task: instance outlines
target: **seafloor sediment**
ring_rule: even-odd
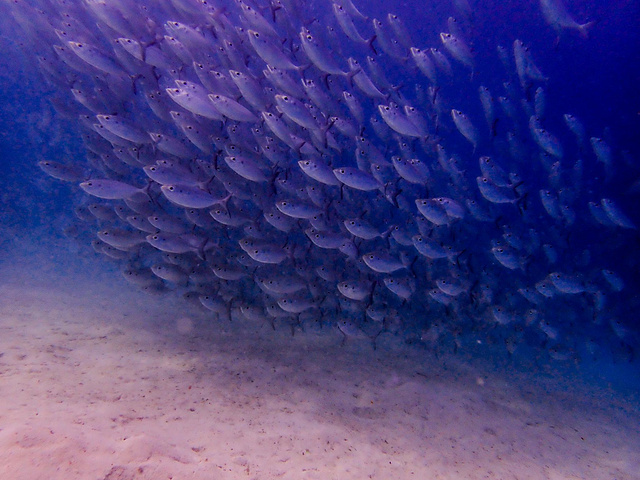
[[[560,363],[527,368],[502,361],[433,352],[386,342],[374,352],[368,341],[351,340],[342,345],[340,332],[303,332],[292,337],[288,330],[252,325],[237,318],[231,323],[215,321],[174,298],[150,298],[116,280],[93,257],[71,256],[53,243],[32,247],[22,242],[19,248],[4,245],[0,273],[0,478],[17,480],[96,479],[432,479],[640,479],[640,415],[636,396],[616,380],[629,365],[613,365],[609,381],[594,374],[602,367]]]

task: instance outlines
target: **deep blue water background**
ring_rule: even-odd
[[[573,113],[584,122],[588,136],[603,137],[613,147],[616,166],[614,181],[598,193],[599,197],[610,197],[640,226],[640,151],[640,7],[640,1],[580,1],[565,2],[571,14],[578,22],[596,21],[587,40],[567,30],[559,40],[556,33],[544,20],[537,1],[474,1],[474,16],[467,31],[476,59],[475,80],[468,90],[461,90],[455,104],[478,118],[483,118],[477,95],[477,85],[485,84],[497,95],[507,76],[496,52],[496,44],[510,49],[514,39],[521,39],[528,45],[538,66],[550,80],[546,83],[548,128],[556,134],[566,146],[574,141],[562,121],[562,113]],[[65,162],[73,158],[82,159],[84,154],[77,127],[71,122],[59,118],[47,100],[54,92],[43,80],[28,52],[21,48],[18,30],[3,14],[0,20],[0,43],[4,55],[0,59],[0,98],[3,106],[0,116],[0,239],[30,231],[61,231],[73,215],[73,207],[78,197],[77,188],[56,181],[45,176],[35,165],[39,160],[48,159]],[[355,3],[371,17],[383,18],[389,11],[398,14],[412,33],[417,47],[442,47],[438,34],[447,30],[447,17],[461,17],[449,2],[426,2],[420,1],[388,2],[374,1]],[[636,315],[640,288],[640,246],[637,233],[629,233],[616,252],[616,258],[608,259],[610,265],[621,270],[627,284],[625,311],[631,316]],[[638,317],[628,319],[628,325],[640,333]],[[455,74],[468,75],[468,71],[454,63]],[[581,231],[585,246],[589,245],[589,230]],[[402,71],[399,67],[389,75],[402,78]],[[7,7],[0,5],[0,15]],[[536,179],[526,179],[535,185]]]
[[[582,120],[589,136],[602,136],[610,141],[615,149],[629,152],[630,165],[625,165],[624,174],[619,176],[620,185],[614,185],[611,193],[619,194],[640,178],[640,86],[640,3],[632,0],[567,2],[567,7],[574,18],[581,23],[596,21],[587,41],[571,31],[565,32],[559,40],[554,30],[545,23],[537,1],[473,1],[474,15],[469,39],[477,60],[476,79],[495,91],[507,77],[496,53],[496,44],[510,48],[514,39],[521,39],[529,46],[539,67],[549,78],[546,89],[549,120],[557,124],[556,134],[562,133],[565,143],[572,140],[561,120],[562,113],[572,113]],[[34,163],[43,158],[57,158],[82,151],[80,141],[73,145],[74,126],[67,123],[62,128],[67,135],[64,146],[54,140],[60,137],[56,120],[44,117],[56,115],[45,99],[53,92],[44,83],[35,65],[35,59],[19,49],[20,32],[4,14],[0,21],[1,42],[3,54],[0,63],[0,94],[3,108],[0,116],[2,191],[4,205],[11,210],[20,209],[17,197],[32,198],[37,197],[36,176],[42,177]],[[416,0],[399,2],[372,1],[358,4],[370,17],[383,18],[389,11],[398,14],[412,33],[415,45],[422,48],[434,46],[442,49],[438,34],[447,30],[448,16],[461,17],[450,2],[424,2]],[[636,207],[640,192],[638,187],[632,195],[620,197],[630,215],[640,219],[640,208]],[[51,201],[50,196],[46,206],[39,202],[38,209],[63,208],[66,204]],[[471,89],[470,106],[479,110],[475,89]],[[33,211],[24,221],[40,223]],[[54,188],[52,182],[46,182],[46,188]],[[3,4],[0,11],[7,11]],[[624,161],[617,155],[617,162]]]

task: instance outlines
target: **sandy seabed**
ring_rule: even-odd
[[[571,363],[527,373],[526,369],[453,355],[438,355],[413,347],[381,345],[375,352],[368,341],[351,340],[341,347],[342,335],[336,330],[298,332],[294,337],[286,327],[273,331],[268,324],[254,325],[240,320],[219,322],[174,297],[145,295],[130,286],[115,272],[104,272],[100,259],[86,258],[77,262],[76,254],[55,243],[31,247],[3,244],[0,266],[0,480],[274,479],[532,479],[640,480],[640,408],[636,391],[616,389]]]

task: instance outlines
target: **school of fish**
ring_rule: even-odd
[[[11,0],[11,16],[24,32],[23,47],[34,55],[44,79],[55,91],[51,100],[58,113],[81,127],[86,157],[41,161],[44,172],[87,193],[75,209],[77,237],[88,239],[97,253],[120,264],[125,279],[149,293],[176,292],[226,322],[233,314],[294,332],[308,328],[338,329],[345,336],[375,340],[385,332],[426,348],[458,350],[483,343],[502,346],[511,354],[522,348],[536,347],[557,360],[596,354],[612,342],[632,356],[636,332],[626,322],[621,300],[628,289],[617,250],[637,236],[637,224],[608,187],[621,160],[602,132],[590,132],[576,115],[555,111],[544,92],[550,75],[537,65],[536,53],[516,37],[510,45],[493,45],[503,69],[484,79],[478,72],[472,32],[473,10],[467,0],[454,0],[446,32],[435,32],[430,44],[419,44],[398,14],[374,19],[350,0],[314,1],[290,0]],[[541,13],[551,29],[582,42],[594,24],[577,22],[559,0],[540,0]]]

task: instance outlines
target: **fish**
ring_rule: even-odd
[[[474,69],[474,64],[473,55],[470,49],[463,40],[455,36],[451,33],[440,33],[440,37],[444,47],[451,55],[454,58],[469,68]]]
[[[365,264],[372,270],[379,273],[392,273],[398,270],[405,269],[407,268],[409,264],[406,260],[397,258],[384,251],[374,251],[364,254],[362,258]]]
[[[273,24],[266,19],[262,14],[250,5],[241,0],[237,1],[243,16],[253,28],[266,35],[271,35],[278,39],[279,35]]]
[[[247,32],[248,38],[251,45],[259,57],[267,64],[278,69],[291,70],[296,70],[300,68],[300,65],[295,65],[286,54],[282,51],[274,40],[257,31],[249,29]]]
[[[584,126],[580,120],[576,116],[572,114],[564,114],[563,117],[568,128],[576,137],[577,142],[579,146],[583,146],[585,142],[586,136],[586,130]]]
[[[474,153],[479,141],[479,134],[476,128],[471,121],[468,116],[459,110],[455,109],[451,109],[451,115],[455,125],[458,130],[472,145],[474,149]]]
[[[373,39],[369,40],[364,39],[356,27],[351,16],[353,10],[345,8],[338,3],[333,3],[333,11],[336,19],[343,32],[350,40],[371,45],[375,37]]]
[[[513,203],[517,201],[519,197],[512,187],[505,186],[500,186],[493,183],[488,177],[481,176],[476,178],[477,184],[480,192],[483,197],[490,202],[499,204],[502,203]]]
[[[357,190],[367,191],[384,189],[384,185],[372,175],[368,173],[352,167],[341,167],[333,170],[334,174],[339,181],[345,185]]]
[[[374,18],[372,21],[375,34],[374,36],[383,52],[398,61],[403,62],[407,60],[405,48],[397,39],[390,36],[389,35],[382,21]]]
[[[288,200],[278,200],[275,205],[278,210],[287,216],[298,219],[310,219],[321,214],[322,210],[314,205],[306,202],[292,199]]]
[[[610,221],[615,224],[623,228],[632,229],[637,229],[637,227],[633,221],[624,213],[621,210],[614,201],[608,198],[603,198],[601,201],[602,208]]]
[[[408,118],[399,108],[397,104],[391,103],[388,105],[378,105],[378,110],[382,118],[387,125],[399,134],[411,137],[424,137],[427,133],[423,131]]]
[[[146,241],[152,246],[159,250],[164,252],[181,254],[182,253],[195,252],[202,248],[208,239],[192,239],[179,235],[159,232],[146,236]],[[199,241],[199,244],[195,243]]]
[[[182,88],[169,88],[165,89],[170,98],[178,105],[195,114],[213,120],[223,120],[225,116],[207,99],[208,93],[203,87],[193,90]]]
[[[120,229],[105,229],[97,233],[98,238],[105,243],[119,250],[128,250],[141,244],[146,241],[144,234],[140,232],[136,232]]]
[[[545,20],[556,32],[559,36],[564,30],[572,30],[577,32],[583,38],[588,38],[589,31],[595,23],[594,21],[580,24],[574,20],[566,8],[562,0],[540,0],[540,6]]]
[[[343,183],[337,178],[333,172],[333,169],[322,160],[315,157],[310,157],[303,160],[299,160],[298,164],[301,170],[308,176],[314,180],[326,185],[337,186]]]
[[[495,124],[496,120],[495,115],[494,100],[488,88],[484,86],[480,86],[478,89],[479,95],[483,109],[486,121],[489,127],[489,131],[493,137],[496,133],[495,129],[496,125]]]
[[[304,51],[309,58],[318,69],[328,74],[339,75],[347,75],[347,72],[342,70],[337,64],[329,51],[327,51],[316,37],[307,28],[302,28],[299,34],[301,45]]]
[[[229,70],[229,75],[241,94],[243,99],[254,109],[259,111],[266,110],[269,105],[269,102],[265,93],[264,88],[253,76],[237,70]]]
[[[625,286],[624,280],[615,272],[609,269],[602,269],[602,274],[605,279],[610,286],[612,290],[618,292],[622,291]]]
[[[531,116],[529,122],[530,130],[535,142],[540,146],[540,148],[549,154],[559,159],[562,159],[564,154],[564,150],[558,138],[556,137],[540,125],[539,120],[536,116]]]
[[[91,179],[80,183],[79,185],[81,189],[90,195],[103,199],[116,200],[135,197],[133,196],[146,196],[146,188],[139,188],[126,183],[111,179]]]
[[[410,53],[416,65],[420,70],[432,83],[436,84],[437,80],[437,72],[436,67],[432,60],[427,52],[415,47],[410,47]]]
[[[372,286],[366,282],[360,281],[344,281],[337,284],[337,288],[339,292],[347,298],[358,301],[362,301],[371,296],[372,290]]]
[[[387,19],[388,23],[393,31],[395,36],[405,49],[409,49],[414,43],[411,34],[409,30],[401,19],[398,15],[391,13],[387,13]]]
[[[586,36],[594,24],[577,22],[560,0],[541,0],[539,41],[524,43],[530,34],[505,10],[505,35],[515,41],[508,49],[487,32],[486,11],[461,0],[440,7],[449,28],[436,38],[419,37],[419,11],[410,19],[405,11],[389,12],[347,0],[319,1],[271,0],[139,2],[90,0],[83,2],[5,2],[11,42],[18,44],[41,78],[15,86],[18,98],[26,85],[45,88],[53,109],[33,122],[19,122],[44,147],[31,161],[41,167],[33,181],[47,210],[58,180],[67,211],[54,221],[75,241],[84,242],[143,292],[171,296],[196,306],[214,321],[235,319],[296,331],[339,332],[349,337],[431,349],[470,350],[486,343],[519,363],[526,351],[557,362],[587,354],[587,341],[602,346],[610,340],[613,354],[638,331],[627,319],[637,237],[635,151],[615,127],[602,129],[605,117],[591,115],[588,100],[575,110],[561,88],[565,73],[552,70],[563,47],[544,43],[545,34]],[[594,47],[577,39],[571,50],[588,58]],[[58,150],[58,130],[77,141]],[[17,172],[29,168],[15,162]],[[10,200],[17,192],[4,189]]]
[[[347,76],[364,94],[370,98],[375,98],[388,99],[388,95],[384,93],[377,87],[373,81],[367,74],[358,61],[352,57],[347,59],[350,71],[350,72]]]
[[[58,180],[75,183],[79,183],[83,180],[87,179],[88,173],[83,168],[76,165],[68,165],[53,161],[54,160],[43,160],[38,162],[38,166],[48,175]]]
[[[115,135],[132,142],[141,144],[150,143],[151,141],[147,133],[136,127],[130,123],[114,115],[106,115],[98,114],[96,117],[102,126],[103,126]]]
[[[567,274],[563,272],[553,272],[548,275],[549,279],[558,292],[566,294],[577,294],[585,292],[585,287],[584,283],[581,279],[574,275]]]
[[[67,44],[70,48],[71,51],[88,64],[106,73],[117,75],[123,75],[123,68],[118,64],[116,60],[96,47],[84,42],[68,41]]]
[[[449,224],[451,220],[447,212],[442,203],[434,199],[416,199],[415,203],[420,214],[421,214],[428,220],[437,226]]]
[[[230,194],[220,197],[215,197],[208,192],[196,186],[182,185],[174,185],[169,184],[161,186],[161,191],[166,198],[177,205],[188,208],[208,208],[217,204],[223,204],[232,197]]]
[[[208,94],[208,98],[213,104],[216,110],[229,119],[244,122],[256,122],[259,118],[246,107],[234,100],[221,94]]]
[[[154,215],[147,217],[149,223],[158,230],[169,233],[180,234],[184,234],[189,231],[189,227],[180,219],[168,214],[161,214],[157,213]]]
[[[312,130],[319,127],[318,123],[304,104],[293,96],[279,94],[274,97],[279,110],[287,116],[291,120],[302,127]]]
[[[516,72],[522,88],[527,89],[531,82],[545,82],[548,80],[546,76],[544,76],[535,63],[529,47],[524,44],[521,40],[517,39],[513,41],[513,49],[516,68]]]
[[[239,156],[225,156],[224,159],[225,163],[235,172],[242,177],[253,182],[266,182],[269,180],[269,176],[264,167],[249,157]]]

